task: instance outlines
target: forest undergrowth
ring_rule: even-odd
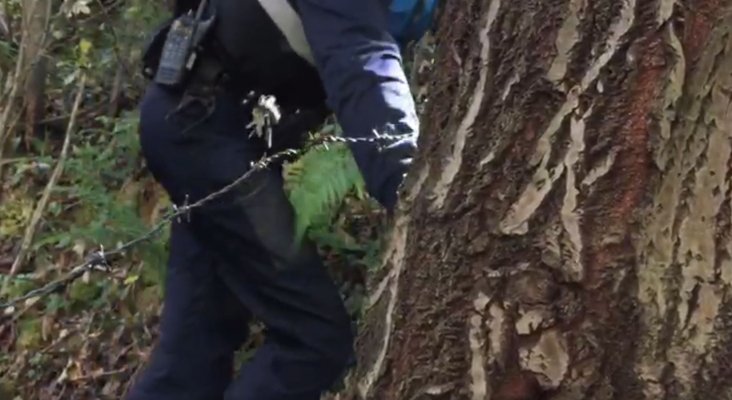
[[[145,84],[139,69],[140,50],[148,32],[166,16],[162,4],[140,0],[5,0],[0,7],[0,78],[5,85],[0,92],[0,304],[63,275],[102,245],[107,250],[145,234],[172,207],[167,197],[146,170],[137,139],[137,103]],[[119,399],[144,363],[157,334],[167,251],[167,228],[161,234],[135,247],[113,263],[109,272],[91,271],[57,292],[0,311],[0,400],[95,399]],[[357,322],[367,273],[379,265],[382,232],[388,228],[382,211],[364,192],[362,180],[348,150],[341,145],[311,150],[285,167],[286,189],[298,215],[299,226],[317,243],[329,270],[340,287],[348,309]],[[411,76],[419,99],[424,99],[424,85],[417,80],[429,63],[431,46],[423,43],[416,47]],[[247,360],[263,338],[261,327],[254,321],[251,339],[242,347],[238,361]],[[327,123],[314,135],[337,133],[337,126]],[[78,110],[73,108],[79,94]]]

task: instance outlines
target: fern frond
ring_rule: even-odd
[[[340,143],[324,146],[318,146],[314,147],[297,160],[286,165],[284,169],[285,188],[296,215],[296,239],[301,240],[308,228],[317,225],[328,224],[334,217],[343,201],[350,193],[355,192],[357,196],[363,198],[365,192],[363,179],[348,147]]]

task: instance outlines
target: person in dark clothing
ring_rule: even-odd
[[[387,3],[381,0],[220,0],[206,7],[206,15],[215,16],[213,27],[204,41],[190,84],[172,88],[151,82],[140,104],[140,138],[143,153],[150,171],[177,205],[195,201],[231,183],[251,168],[251,163],[273,152],[265,138],[251,135],[252,93],[273,95],[281,108],[283,118],[274,128],[274,147],[287,148],[333,112],[347,137],[372,137],[379,133],[399,134],[404,139],[385,143],[359,143],[350,145],[370,194],[391,213],[398,199],[397,192],[414,154],[419,127],[414,103],[403,68],[399,45],[387,29]],[[270,165],[219,198],[173,223],[159,338],[147,365],[127,394],[126,400],[316,400],[342,375],[353,359],[353,333],[349,316],[311,241],[295,242],[293,210],[284,192],[280,165]],[[233,374],[233,354],[247,338],[248,321],[254,315],[266,324],[266,340],[236,378]],[[217,65],[215,79],[200,78],[207,65]],[[195,7],[195,3],[178,7],[177,16]],[[194,91],[197,80],[207,82]]]

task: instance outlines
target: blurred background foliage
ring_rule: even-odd
[[[147,173],[137,139],[137,102],[145,85],[139,63],[143,41],[156,25],[166,17],[168,4],[139,0],[0,0],[0,223],[0,300],[10,299],[62,275],[102,244],[109,250],[148,231],[171,206],[165,194]],[[111,273],[89,273],[57,293],[19,305],[0,314],[0,399],[119,399],[145,359],[156,336],[167,253],[167,230],[151,241],[139,245],[113,266]],[[346,146],[332,145],[327,148],[317,147],[285,166],[286,190],[298,215],[298,232],[316,241],[332,275],[341,287],[344,300],[357,322],[368,270],[378,265],[386,216],[365,193],[360,175]],[[419,75],[431,62],[429,38],[411,50],[407,67],[421,103],[426,99]],[[255,324],[250,341],[242,348],[240,360],[245,360],[262,340],[261,328]],[[82,73],[87,79],[77,114],[71,112]],[[10,273],[27,235],[31,237],[24,260]],[[313,135],[337,133],[337,126],[328,123]],[[58,163],[63,162],[63,171],[55,183],[51,178]],[[67,154],[62,151],[65,138],[69,143]],[[50,194],[44,203],[44,190]]]

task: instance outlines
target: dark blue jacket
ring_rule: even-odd
[[[392,209],[396,200],[398,187],[410,164],[415,150],[419,124],[412,95],[403,69],[399,46],[388,33],[386,19],[387,4],[380,0],[294,0],[328,97],[328,104],[333,110],[346,136],[351,137],[374,137],[374,130],[383,133],[411,134],[411,137],[397,142],[383,142],[383,148],[370,144],[357,144],[351,145],[355,159],[361,170],[369,193],[388,209]]]
[[[419,125],[411,92],[403,69],[399,45],[388,33],[386,18],[389,0],[287,0],[299,16],[317,68],[317,72],[301,58],[282,48],[283,37],[256,0],[214,1],[219,17],[217,34],[231,60],[240,61],[250,77],[258,82],[273,83],[272,91],[277,94],[278,102],[288,101],[288,97],[297,97],[296,103],[302,103],[302,92],[321,103],[324,89],[329,108],[333,110],[347,137],[374,137],[374,132],[412,135],[398,142],[386,141],[351,145],[354,157],[362,173],[369,193],[388,209],[392,209],[396,200],[396,191],[406,172],[415,150]],[[195,7],[201,0],[176,0],[176,15]]]

